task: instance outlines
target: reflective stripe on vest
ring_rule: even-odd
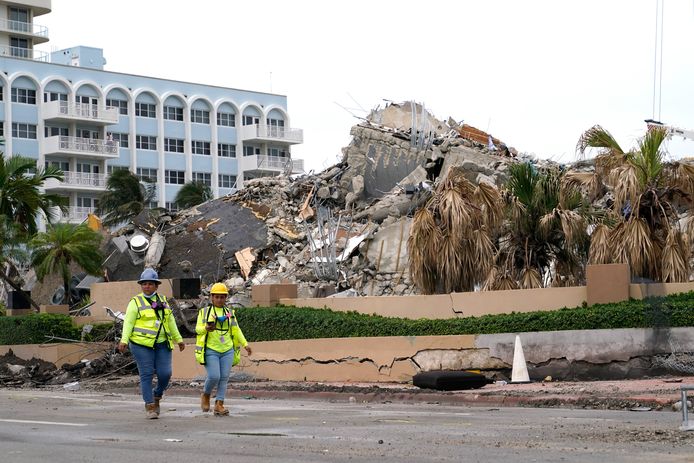
[[[157,333],[157,331],[153,330],[149,330],[144,328],[134,327],[133,330],[133,332],[137,332],[141,333],[148,334],[155,336]]]

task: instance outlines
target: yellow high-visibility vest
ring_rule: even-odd
[[[174,343],[171,335],[166,328],[169,318],[173,316],[172,312],[164,295],[159,295],[160,300],[156,302],[165,304],[164,315],[162,318],[157,318],[156,312],[152,307],[142,292],[131,299],[135,301],[138,310],[138,314],[134,324],[134,327],[129,339],[133,343],[147,347],[153,348],[160,330],[165,332],[169,348],[173,349]]]

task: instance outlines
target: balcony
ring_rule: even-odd
[[[6,46],[0,46],[0,57],[11,57],[15,58],[47,62],[49,61],[49,57],[48,53],[41,51],[27,48]]]
[[[47,27],[30,23],[13,20],[4,19],[0,19],[0,32],[5,32],[9,33],[13,36],[33,39],[34,45],[48,42],[48,31]]]
[[[52,155],[75,156],[82,158],[88,158],[101,160],[117,158],[119,155],[119,143],[115,141],[107,141],[96,139],[72,137],[68,136],[52,136],[44,139],[44,151],[45,155]]]
[[[73,102],[69,103],[65,101],[50,101],[43,104],[42,109],[44,119],[62,122],[83,121],[104,126],[118,123],[119,117],[119,109],[114,107]]]
[[[53,179],[47,180],[44,185],[46,190],[61,190],[94,191],[105,191],[107,176],[104,174],[98,174],[66,171],[64,174],[64,180],[60,181]]]
[[[266,172],[277,173],[288,173],[295,174],[304,173],[304,159],[293,159],[288,157],[284,157],[261,155],[255,155],[253,156],[244,156],[242,159],[242,164],[244,171]]]
[[[241,140],[246,141],[266,142],[279,143],[290,145],[303,143],[303,130],[299,129],[258,124],[241,126],[240,131]]]
[[[76,223],[80,223],[87,219],[88,214],[95,212],[95,208],[91,207],[87,207],[69,206],[67,209],[67,213],[63,214],[60,220],[62,222]]]

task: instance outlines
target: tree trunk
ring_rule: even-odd
[[[4,269],[0,267],[0,277],[6,282],[14,289],[17,291],[23,292],[20,286],[10,279],[8,275],[4,271]],[[29,295],[28,299],[30,303],[33,307],[37,313],[40,312],[40,307]]]

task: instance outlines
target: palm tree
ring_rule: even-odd
[[[483,182],[476,186],[465,178],[463,170],[457,167],[451,169],[445,179],[438,184],[434,193],[426,205],[415,213],[408,242],[408,250],[410,258],[410,273],[415,284],[423,294],[446,293],[458,291],[470,291],[485,279],[491,267],[495,252],[492,237],[502,217],[501,198],[495,186]]]
[[[69,268],[72,262],[76,263],[89,274],[96,276],[101,275],[103,258],[99,249],[102,236],[89,228],[84,224],[79,225],[64,223],[49,226],[46,232],[37,234],[29,243],[32,250],[32,257],[31,261],[38,279],[42,281],[46,275],[58,271],[62,278],[65,291],[63,303],[69,303],[69,284],[71,276]]]
[[[174,200],[178,207],[184,209],[192,207],[212,199],[212,192],[210,187],[205,183],[198,181],[190,181],[181,187]]]
[[[67,203],[67,199],[58,195],[42,193],[40,189],[46,180],[51,179],[64,180],[63,172],[55,167],[37,168],[35,160],[20,156],[5,157],[4,153],[0,152],[0,213],[18,225],[20,233],[34,234],[37,230],[37,215],[42,212],[49,222],[57,218],[56,206],[60,209],[64,209]]]
[[[593,173],[571,174],[567,176],[568,182],[583,187],[591,199],[595,199],[606,188],[612,192],[614,197],[610,209],[611,223],[599,224],[592,233],[590,246],[589,263],[629,263],[633,276],[640,276],[663,282],[682,282],[690,279],[690,250],[693,224],[691,220],[686,228],[682,225],[678,217],[684,212],[692,212],[692,195],[694,191],[694,165],[683,162],[665,162],[665,152],[662,146],[667,137],[667,129],[653,126],[638,142],[636,148],[625,152],[608,131],[596,125],[584,133],[578,141],[577,150],[582,157],[588,148],[598,148],[598,153],[594,159],[595,169]]]
[[[510,165],[509,180],[505,187],[504,195],[507,217],[504,229],[498,241],[499,249],[494,266],[482,288],[491,290],[544,287],[548,285],[565,286],[579,284],[583,277],[588,239],[586,230],[595,215],[587,202],[583,200],[577,190],[561,189],[562,173],[557,169],[540,170],[528,163]]]
[[[16,291],[21,292],[21,286],[11,278],[11,271],[18,264],[28,260],[28,256],[25,245],[25,236],[19,232],[19,226],[4,216],[0,214],[0,278]],[[40,310],[39,305],[29,296],[29,301],[36,311]]]
[[[115,170],[108,178],[106,186],[106,191],[99,197],[99,205],[96,210],[97,214],[102,215],[103,222],[107,225],[117,224],[128,220],[140,214],[154,198],[156,193],[156,185],[152,180],[146,179],[141,182],[139,178],[131,172],[127,170]]]

